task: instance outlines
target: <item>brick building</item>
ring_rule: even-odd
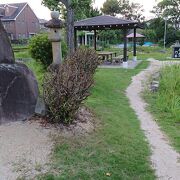
[[[0,16],[3,24],[11,40],[26,39],[34,35],[40,31],[39,19],[37,17],[31,8],[28,4],[29,3],[15,3],[13,4],[0,4]]]

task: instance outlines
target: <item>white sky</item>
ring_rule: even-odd
[[[0,3],[13,3],[24,2],[28,2],[28,3],[34,11],[38,18],[47,19],[47,20],[50,19],[50,11],[45,7],[41,5],[41,0],[0,0]],[[144,6],[145,11],[144,13],[147,18],[148,18],[153,15],[148,11],[151,11],[153,7],[156,3],[157,0],[129,0],[132,2],[137,2]],[[95,4],[94,6],[99,8],[102,7],[103,3],[107,0],[95,0]]]

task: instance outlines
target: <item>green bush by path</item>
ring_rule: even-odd
[[[177,150],[180,152],[180,65],[174,65],[172,66],[168,66],[162,69],[160,75],[160,83],[159,92],[155,93],[146,92],[145,97],[145,98],[150,105],[149,107],[152,112],[155,116],[157,121],[161,127],[163,131],[165,131],[169,137],[171,141]]]
[[[154,173],[150,166],[150,150],[146,141],[143,133],[140,129],[140,123],[131,107],[130,109],[128,100],[125,94],[125,91],[131,81],[131,77],[138,73],[147,66],[148,62],[144,62],[134,70],[116,69],[99,69],[95,77],[96,81],[95,86],[92,90],[92,96],[89,97],[86,105],[92,110],[99,120],[100,125],[91,135],[84,137],[79,136],[77,137],[59,137],[57,140],[57,144],[55,149],[53,169],[54,167],[59,174],[60,175],[47,175],[39,178],[43,180],[80,180],[88,180],[92,179],[99,180],[104,180],[108,179],[117,180],[154,180],[155,178]]]
[[[48,36],[47,34],[38,34],[30,39],[29,44],[29,50],[32,57],[33,58],[36,60],[41,62],[44,66],[44,67],[48,67],[52,62],[53,61],[52,48],[52,43],[49,41]],[[62,50],[62,55],[64,58],[67,54],[67,47],[64,41],[61,42]]]

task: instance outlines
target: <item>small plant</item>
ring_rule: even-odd
[[[48,115],[51,120],[55,122],[62,122],[67,124],[72,122],[74,120],[76,113],[79,108],[81,104],[90,94],[90,89],[93,84],[93,76],[97,67],[99,63],[97,54],[92,50],[84,48],[78,50],[70,56],[64,61],[62,65],[60,65],[56,71],[52,71],[48,72],[45,76],[44,85],[44,98],[45,102],[49,108]]]
[[[32,57],[33,58],[38,61],[39,61],[43,64],[45,68],[49,66],[52,62],[53,61],[52,50],[52,45],[48,38],[48,35],[46,34],[39,34],[31,38],[30,42],[29,40],[29,45],[30,53]],[[64,58],[67,54],[67,47],[64,41],[61,42],[62,50],[62,54]]]

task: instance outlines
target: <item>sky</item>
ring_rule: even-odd
[[[0,3],[13,3],[24,2],[28,2],[28,3],[34,11],[38,18],[45,19],[49,20],[50,18],[50,12],[47,8],[42,5],[41,4],[41,0],[0,0]],[[148,19],[153,15],[148,11],[151,11],[153,7],[156,3],[156,0],[130,0],[131,2],[135,2],[139,3],[143,6],[145,10],[144,14]],[[102,7],[103,3],[107,0],[95,0],[95,4],[94,6],[99,8]]]

